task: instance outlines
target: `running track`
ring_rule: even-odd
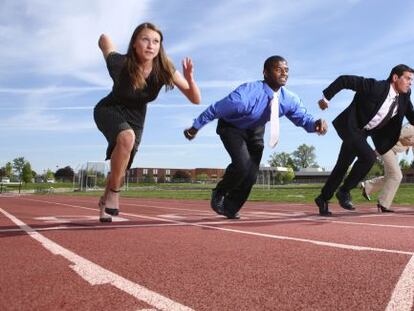
[[[0,310],[129,310],[133,311],[172,310],[413,310],[414,294],[414,207],[396,207],[396,214],[378,214],[372,205],[357,206],[357,212],[348,212],[331,203],[334,217],[324,218],[316,216],[316,207],[302,204],[281,204],[248,202],[242,211],[240,220],[228,220],[216,215],[210,210],[208,201],[189,201],[121,198],[121,214],[111,224],[100,224],[97,220],[97,198],[50,195],[0,196]]]

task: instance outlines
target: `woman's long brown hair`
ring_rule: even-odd
[[[139,60],[138,60],[133,46],[137,37],[143,29],[149,29],[157,32],[160,36],[160,47],[158,55],[153,59],[152,74],[157,82],[165,85],[167,90],[174,88],[173,77],[175,69],[172,63],[168,58],[163,47],[163,36],[160,30],[153,24],[149,22],[138,25],[134,31],[129,44],[127,54],[127,59],[126,63],[128,72],[131,79],[132,84],[135,89],[143,89],[146,85],[145,77],[139,66]]]

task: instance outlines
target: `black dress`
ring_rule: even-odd
[[[115,52],[111,52],[106,59],[107,67],[110,75],[114,82],[112,91],[97,104],[94,109],[94,116],[95,122],[98,128],[104,135],[108,142],[108,146],[106,154],[106,160],[110,159],[113,150],[116,144],[116,138],[121,131],[128,129],[132,129],[135,134],[135,143],[130,158],[127,169],[129,169],[133,161],[136,152],[140,143],[143,131],[147,107],[148,103],[156,99],[163,85],[161,82],[157,82],[152,72],[146,80],[147,86],[143,89],[135,90],[132,85],[126,67],[126,56]]]

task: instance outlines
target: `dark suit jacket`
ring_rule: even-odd
[[[333,124],[339,135],[343,141],[350,141],[366,137],[367,132],[363,128],[376,114],[387,97],[391,84],[385,80],[379,81],[356,76],[343,75],[339,77],[322,92],[327,100],[331,100],[337,93],[343,89],[349,89],[355,91],[356,93],[350,105],[334,119]],[[406,117],[411,124],[414,124],[414,110],[410,98],[410,91],[406,94],[400,94],[398,104],[398,112],[383,128],[376,130],[375,128],[367,133],[372,137],[372,139],[377,150],[380,154],[384,154],[394,146],[399,138],[400,133],[404,116]]]

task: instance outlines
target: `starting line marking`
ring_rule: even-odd
[[[97,216],[77,215],[61,215],[59,216],[50,216],[36,217],[33,219],[42,221],[46,223],[70,223],[77,222],[92,221],[96,222],[98,218]],[[122,222],[129,221],[129,219],[124,218],[117,216],[113,216],[112,219],[113,222]]]
[[[14,216],[8,213],[4,210],[0,208],[0,212],[1,212],[24,231],[32,238],[36,240],[45,248],[55,255],[60,255],[74,264],[69,266],[81,277],[92,285],[98,285],[109,284],[129,294],[137,299],[146,303],[160,310],[171,311],[193,311],[193,309],[189,308],[144,287],[112,272],[76,254],[47,238]]]
[[[187,218],[188,217],[174,214],[165,214],[163,215],[158,215],[159,217],[163,217],[169,219],[173,219],[182,220]]]

